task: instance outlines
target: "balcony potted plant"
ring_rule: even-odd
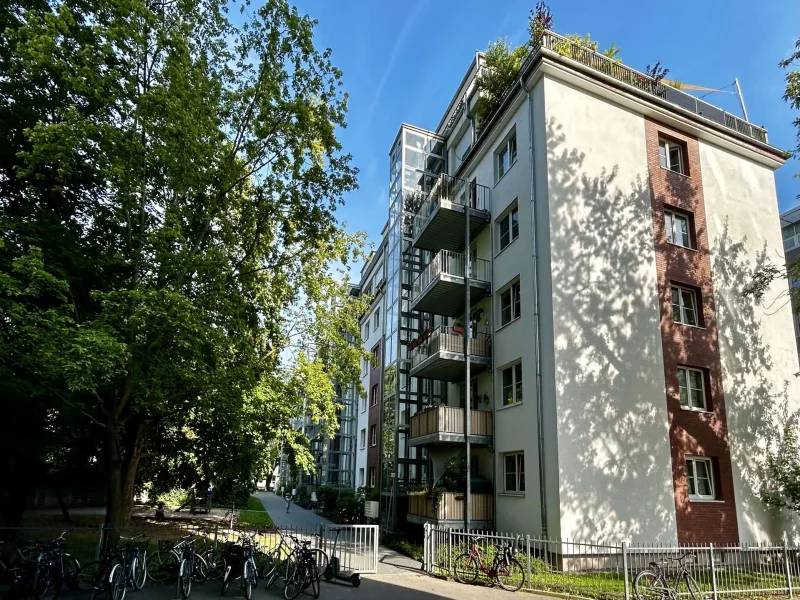
[[[463,318],[459,317],[460,318],[456,318],[452,327],[452,333],[459,335],[463,335],[464,331],[465,331],[464,326],[464,322]]]

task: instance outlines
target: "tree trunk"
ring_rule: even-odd
[[[71,523],[71,518],[66,504],[63,497],[62,489],[60,485],[55,485],[53,488],[56,499],[63,516],[66,522]]]
[[[119,428],[113,417],[108,417],[106,427],[106,433],[107,437],[105,450],[106,458],[107,487],[106,498],[106,515],[105,524],[107,528],[116,528],[125,525],[125,521],[123,513],[122,490],[122,458],[120,450]]]
[[[136,479],[139,464],[141,459],[144,436],[144,420],[141,415],[137,415],[130,420],[126,436],[125,457],[122,475],[123,479],[122,484],[122,503],[123,513],[126,524],[130,523],[132,517]]]

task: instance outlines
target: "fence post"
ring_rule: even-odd
[[[713,543],[709,543],[710,560],[712,581],[712,595],[714,600],[718,600],[718,593],[716,576],[715,561],[714,554]]]
[[[630,600],[629,577],[629,569],[627,551],[627,543],[622,542],[621,546],[622,552],[622,557],[624,577],[624,600]]]
[[[793,598],[793,588],[789,558],[788,549],[788,545],[786,533],[784,531],[784,559],[786,571],[787,583],[789,598]]]
[[[428,564],[430,555],[430,522],[426,522],[424,525],[424,538],[423,561],[423,568],[426,573],[429,572]]]
[[[448,576],[452,574],[452,527],[448,531]]]
[[[531,572],[531,560],[530,535],[526,535],[526,546],[527,568],[527,575],[528,589],[532,589]]]

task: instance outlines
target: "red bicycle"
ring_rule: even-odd
[[[487,538],[477,537],[471,537],[471,550],[460,555],[454,560],[453,567],[454,577],[461,583],[470,584],[475,582],[480,572],[496,582],[502,588],[508,591],[517,591],[524,585],[525,573],[522,566],[514,557],[521,536],[518,536],[514,543],[491,544],[495,549],[494,557],[490,568],[485,567],[484,558],[477,541]]]

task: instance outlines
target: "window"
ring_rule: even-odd
[[[369,337],[370,329],[370,325],[369,320],[367,320],[364,325],[364,340],[365,340]]]
[[[504,176],[504,175],[516,161],[517,157],[517,147],[515,131],[513,131],[511,135],[504,141],[496,152],[497,160],[497,178],[498,180]]]
[[[502,370],[502,382],[503,388],[502,392],[503,404],[505,406],[511,405],[523,401],[522,384],[522,366],[520,362],[514,365]]]
[[[671,290],[673,311],[673,321],[679,323],[694,326],[698,326],[696,293],[693,290],[677,286],[672,286]]]
[[[360,408],[361,412],[362,412],[366,411],[367,407],[367,397],[365,396],[361,396],[360,401]]]
[[[692,248],[690,229],[690,220],[688,216],[683,214],[667,211],[665,214],[665,226],[667,238],[669,243],[688,248]]]
[[[376,367],[380,366],[380,347],[375,347],[372,352],[374,359],[374,363],[373,363]]]
[[[505,493],[521,493],[525,491],[524,464],[524,452],[504,454],[504,471]]]
[[[370,445],[372,446],[376,446],[377,444],[377,426],[374,424],[370,426]]]
[[[380,331],[379,330],[380,324],[380,311],[376,310],[373,316],[373,330],[376,332]]]
[[[370,466],[369,471],[369,487],[375,487],[376,482],[375,475],[375,468]]]
[[[684,147],[681,143],[659,139],[659,159],[661,167],[666,169],[686,175],[688,174],[685,168],[684,157]]]
[[[360,467],[359,472],[359,487],[364,487],[365,485],[365,469]]]
[[[377,384],[373,386],[372,387],[370,391],[370,406],[376,406],[378,403],[378,384]]]
[[[515,281],[509,288],[502,292],[500,297],[501,313],[501,327],[520,317],[520,281]]]
[[[680,399],[681,406],[697,410],[707,410],[707,406],[705,388],[705,379],[703,371],[686,367],[679,367],[678,372]]]
[[[500,251],[505,248],[519,236],[519,223],[518,208],[515,201],[513,208],[498,221]]]
[[[366,448],[366,428],[362,428],[360,432],[360,448],[362,449]]]
[[[686,465],[690,499],[703,500],[715,499],[713,480],[713,469],[712,460],[707,458],[686,458]]]

